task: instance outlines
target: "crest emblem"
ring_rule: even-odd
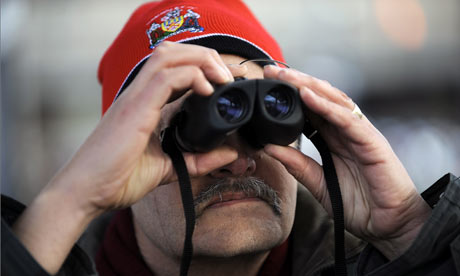
[[[150,48],[154,48],[156,46],[162,41],[172,36],[187,31],[192,32],[201,32],[205,29],[200,26],[198,20],[201,16],[197,13],[193,12],[192,8],[187,9],[186,13],[182,15],[183,7],[177,7],[172,10],[169,10],[166,15],[161,18],[161,22],[153,22],[147,32],[150,42]]]

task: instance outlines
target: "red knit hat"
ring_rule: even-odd
[[[120,92],[130,83],[152,51],[158,44],[165,40],[200,45],[215,49],[220,53],[235,54],[247,58],[266,58],[284,61],[280,48],[276,42],[241,0],[164,0],[159,2],[152,2],[144,4],[137,9],[130,18],[118,36],[104,55],[99,65],[98,78],[102,85],[102,109],[104,114]]]

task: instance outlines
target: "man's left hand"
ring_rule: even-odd
[[[431,212],[430,208],[420,196],[407,172],[387,141],[365,116],[353,111],[356,106],[347,95],[327,82],[291,69],[283,69],[273,66],[266,66],[264,70],[265,78],[279,79],[291,83],[299,89],[301,99],[309,111],[308,118],[325,140],[331,152],[340,184],[344,206],[345,226],[348,231],[374,245],[389,259],[397,257],[409,247]],[[322,167],[315,161],[294,148],[271,145],[267,145],[264,150],[270,155],[280,161],[297,180],[307,187],[328,212],[332,216],[331,205]]]

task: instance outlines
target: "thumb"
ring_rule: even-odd
[[[193,153],[185,153],[184,156],[188,171],[191,177],[196,177],[205,175],[209,173],[214,170],[226,165],[234,161],[238,158],[238,152],[233,148],[224,144],[223,146],[218,147],[209,152],[205,153],[191,154]]]
[[[307,188],[318,201],[323,202],[323,199],[327,196],[327,191],[324,179],[323,168],[316,161],[294,148],[287,146],[282,146],[269,144],[264,147],[264,151],[270,156],[276,159],[282,163],[290,174],[294,176],[299,182]]]
[[[233,148],[225,145],[216,148],[209,152],[203,153],[190,153],[184,152],[183,154],[187,169],[190,177],[197,177],[205,175],[209,173],[214,170],[226,165],[234,161],[238,158],[238,152]],[[167,157],[166,172],[167,170],[166,177],[163,179],[162,184],[165,184],[177,181],[177,176],[171,159]]]

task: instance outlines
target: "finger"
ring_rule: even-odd
[[[187,64],[191,64],[199,66],[211,80],[217,83],[224,83],[230,81],[233,77],[231,73],[216,50],[196,45],[176,43],[174,42],[164,41],[156,48],[148,62],[154,63],[151,69],[154,72],[164,67],[173,67]]]
[[[323,177],[323,171],[321,166],[316,161],[297,150],[291,147],[269,144],[264,147],[264,151],[270,156],[276,159],[282,163],[290,174],[292,175],[301,183],[321,202],[326,196],[327,192]]]
[[[177,67],[164,69],[158,72],[145,88],[146,97],[153,97],[151,108],[162,108],[168,101],[172,94],[182,94],[186,92],[189,87],[194,93],[204,96],[210,96],[214,89],[205,76],[202,70],[195,66],[188,65]],[[182,95],[174,95],[174,97],[179,97]],[[161,93],[156,93],[158,91]]]
[[[299,89],[304,86],[309,88],[316,93],[329,100],[335,103],[343,106],[349,108],[351,111],[355,105],[352,101],[345,93],[333,86],[328,82],[298,71],[293,69],[280,68],[275,66],[267,66],[263,69],[266,77],[273,78],[285,81],[290,83],[294,85]]]
[[[215,49],[205,48],[205,50],[206,52],[211,54],[211,55],[220,66],[222,68],[223,68],[225,73],[227,74],[228,78],[226,78],[223,82],[225,83],[234,80],[233,75],[229,68],[228,67],[222,59],[219,53]]]
[[[248,68],[246,64],[241,64],[243,65],[237,64],[227,64],[227,67],[230,71],[234,77],[243,77],[246,75],[247,75],[249,69]]]
[[[372,144],[372,140],[381,139],[381,135],[366,118],[365,116],[361,117],[361,118],[351,112],[349,109],[328,100],[316,94],[310,89],[306,87],[300,88],[300,97],[309,110],[317,114],[334,126],[352,142],[359,145]]]
[[[207,174],[214,170],[226,165],[234,161],[238,158],[238,152],[233,148],[225,145],[217,148],[207,153],[195,154],[190,154],[188,153],[184,155],[190,176],[195,177],[202,176]]]
[[[203,72],[198,67],[190,65],[163,69],[158,72],[154,76],[139,94],[127,96],[135,99],[138,104],[140,109],[151,110],[159,110],[169,101],[173,93],[176,98],[181,96],[187,89],[191,88],[193,92],[204,96],[208,96],[213,93],[213,88],[209,81],[205,77]]]
[[[191,177],[197,177],[205,175],[209,173],[214,170],[226,165],[234,161],[238,158],[238,153],[234,148],[224,145],[206,153],[200,153],[196,154],[192,153],[184,153],[184,157],[189,175]],[[167,163],[167,172],[165,177],[160,185],[169,183],[177,181],[177,175],[172,165],[171,159],[169,159]]]
[[[136,78],[133,82],[134,86],[142,87],[148,83],[152,76],[153,76],[159,71],[165,68],[169,68],[186,65],[194,65],[199,67],[210,81],[219,84],[228,82],[233,79],[231,73],[222,60],[217,52],[213,49],[206,48],[201,46],[177,43],[165,41],[156,47],[152,54]]]
[[[164,69],[157,73],[142,90],[136,93],[123,93],[113,105],[107,114],[114,113],[115,121],[119,126],[125,125],[125,131],[129,130],[133,133],[141,132],[148,138],[158,125],[160,119],[161,109],[168,101],[171,97],[173,93],[184,93],[187,88],[191,88],[196,93],[202,95],[211,95],[213,88],[202,72],[198,67],[190,65]],[[130,87],[127,89],[134,89]]]

